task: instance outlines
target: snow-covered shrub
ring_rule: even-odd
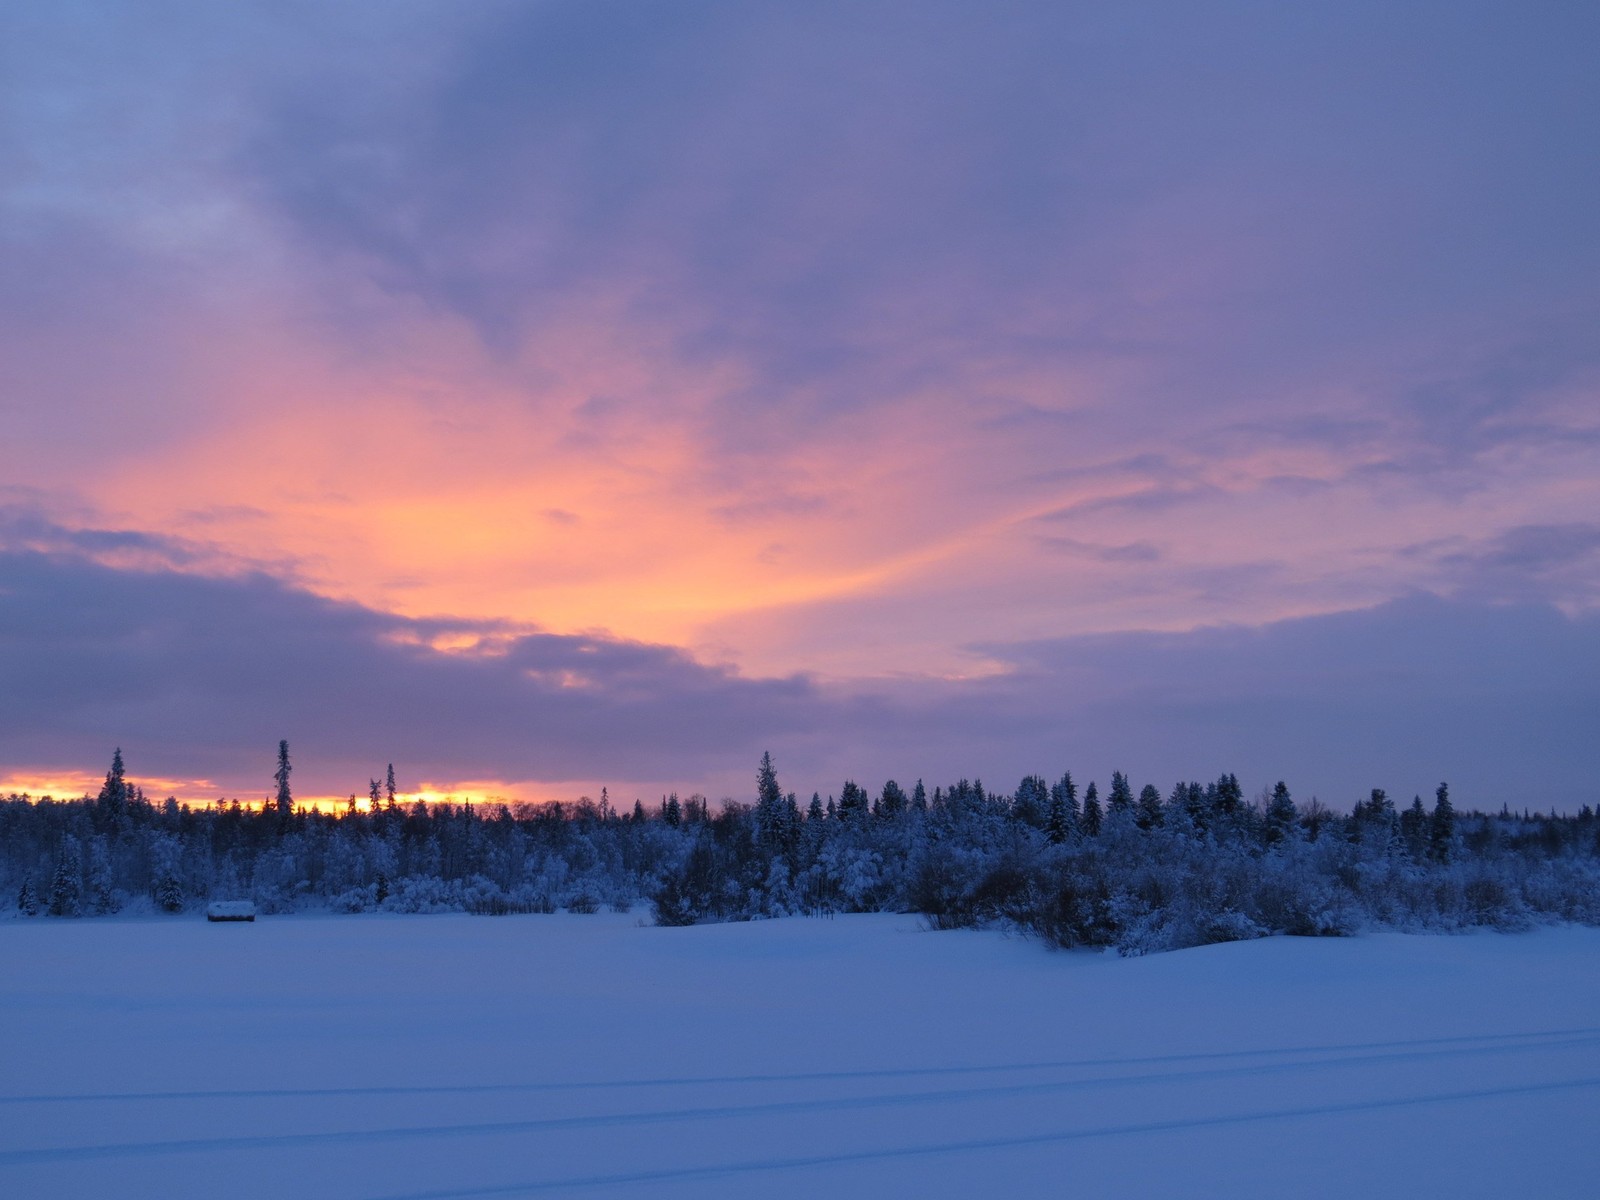
[[[382,911],[397,913],[438,913],[463,911],[460,881],[446,881],[436,877],[408,875],[392,882],[389,894],[382,904]]]
[[[380,902],[377,895],[378,887],[376,883],[350,888],[327,899],[329,911],[344,914],[369,913],[378,910]]]

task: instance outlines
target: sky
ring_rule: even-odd
[[[278,738],[291,741],[298,796],[358,793],[392,761],[406,794],[651,801],[668,789],[749,800],[763,749],[796,792],[975,776],[1006,791],[1029,772],[1157,784],[1236,771],[1249,792],[1278,780],[1338,808],[1381,786],[1403,800],[1448,779],[1458,804],[1568,809],[1600,800],[1600,78],[1600,10],[1590,3],[829,3],[67,3],[0,6],[0,790],[93,790],[116,745],[151,794],[258,799],[271,789]]]

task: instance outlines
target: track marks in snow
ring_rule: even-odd
[[[1403,1050],[1432,1053],[1432,1048],[1460,1047],[1472,1050],[1536,1048],[1600,1038],[1600,1026],[1549,1031],[1259,1049],[1113,1058],[1092,1058],[1004,1064],[872,1069],[868,1070],[646,1078],[640,1079],[532,1082],[472,1085],[410,1085],[304,1089],[196,1090],[88,1093],[0,1095],[0,1105],[67,1103],[163,1102],[168,1101],[382,1097],[422,1097],[641,1089],[695,1086],[797,1084],[963,1076],[1023,1072],[1144,1066]]]
[[[1234,1059],[1234,1065],[1087,1076],[1082,1078],[828,1097],[440,1125],[401,1126],[356,1130],[178,1139],[0,1151],[0,1167],[99,1159],[147,1157],[229,1151],[280,1150],[324,1146],[545,1133],[676,1122],[697,1122],[829,1112],[970,1103],[1005,1098],[1144,1087],[1417,1062],[1445,1062],[1479,1057],[1600,1045],[1600,1030],[1580,1030],[1341,1046],[1333,1053],[1304,1048],[971,1068],[922,1068],[899,1072],[849,1072],[778,1076],[746,1076],[667,1082],[801,1082],[880,1079],[895,1076],[947,1076],[981,1071],[994,1072],[1114,1066],[1145,1066]],[[1539,1090],[1595,1086],[1600,1080],[1569,1080],[1556,1083],[1329,1106],[1226,1118],[1208,1118],[971,1143],[973,1149],[1192,1127],[1240,1120],[1339,1112]],[[644,1181],[658,1176],[608,1177],[601,1182]],[[937,1146],[879,1155],[946,1152]],[[820,1165],[835,1159],[793,1160],[797,1165]],[[716,1172],[768,1168],[756,1167],[704,1168]],[[658,1081],[608,1086],[659,1087]],[[369,1094],[355,1089],[318,1095]],[[439,1196],[490,1194],[467,1191],[443,1193]],[[254,1098],[264,1093],[225,1093]],[[848,1155],[836,1161],[857,1161]]]
[[[1235,1114],[1094,1127],[1015,1137],[982,1139],[815,1156],[763,1159],[692,1167],[577,1177],[470,1188],[394,1194],[370,1200],[468,1200],[485,1197],[561,1193],[596,1188],[686,1181],[743,1175],[1026,1148],[1102,1139],[1370,1112],[1575,1090],[1600,1088],[1600,1076],[1517,1086],[1435,1093],[1324,1105],[1259,1110]]]

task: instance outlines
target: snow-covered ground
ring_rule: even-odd
[[[215,927],[195,918],[0,922],[0,1196],[21,1198],[474,1197],[545,1195],[692,1197],[1068,1196],[1595,1197],[1600,1182],[1600,930],[1563,927],[1524,935],[1372,936],[1346,940],[1268,939],[1135,959],[1052,951],[994,933],[927,933],[916,918],[869,916],[659,930],[625,915],[506,917],[294,917]]]

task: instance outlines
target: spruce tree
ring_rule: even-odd
[[[397,789],[394,765],[390,762],[387,767],[385,789],[388,808],[393,809],[397,804]]]
[[[1288,838],[1296,827],[1297,811],[1286,784],[1281,779],[1275,786],[1265,816],[1265,840],[1269,845],[1281,842]]]
[[[17,907],[25,916],[32,917],[37,915],[39,910],[38,896],[31,877],[25,877],[18,893],[17,902]]]
[[[292,810],[292,798],[289,780],[291,769],[287,739],[282,739],[279,744],[278,765],[274,778],[276,785],[275,804],[280,814],[288,815]]]
[[[886,819],[894,819],[904,814],[909,805],[909,801],[904,791],[896,781],[890,779],[884,785],[878,804],[878,814]]]
[[[1400,832],[1408,853],[1414,861],[1422,861],[1429,854],[1429,820],[1420,797],[1415,795],[1412,804],[1399,815]]]
[[[770,851],[776,848],[782,840],[783,808],[783,796],[769,752],[764,752],[758,769],[755,820],[757,841]]]
[[[1050,814],[1050,787],[1041,776],[1029,775],[1022,779],[1013,795],[1011,810],[1012,817],[1021,823],[1037,828],[1047,828]]]
[[[75,844],[69,838],[67,845],[63,847],[51,885],[48,901],[48,915],[59,917],[78,917],[82,915],[81,896],[81,866]]]
[[[128,805],[129,793],[126,781],[124,763],[120,747],[114,750],[113,762],[97,799],[98,806],[113,819],[121,815]]]
[[[1097,784],[1091,780],[1085,793],[1083,804],[1081,827],[1086,836],[1095,837],[1100,833],[1102,825],[1102,812],[1098,797]]]
[[[918,814],[925,814],[928,810],[928,797],[922,780],[918,778],[911,797],[910,806],[912,811]]]
[[[1140,793],[1137,807],[1136,822],[1141,829],[1150,830],[1163,824],[1163,809],[1161,793],[1153,784],[1145,784]]]
[[[1448,785],[1442,782],[1436,792],[1436,802],[1430,825],[1430,847],[1433,857],[1440,862],[1448,862],[1452,856],[1455,836],[1455,815],[1448,794]]]
[[[1129,783],[1125,775],[1119,771],[1113,772],[1108,801],[1107,814],[1111,816],[1123,817],[1131,814],[1133,803],[1133,794]]]
[[[176,875],[169,870],[156,879],[153,890],[155,902],[162,911],[171,914],[181,913],[184,907],[184,901],[181,884]]]
[[[846,821],[853,820],[866,816],[868,808],[867,792],[853,781],[847,780],[844,784],[840,795],[837,813],[839,819]]]
[[[1052,844],[1062,844],[1068,841],[1078,832],[1080,825],[1080,816],[1077,798],[1077,789],[1069,771],[1051,788],[1049,814],[1046,827],[1047,837]]]
[[[1238,815],[1243,803],[1243,792],[1236,775],[1226,773],[1219,777],[1214,790],[1212,803],[1215,812],[1226,822]]]

